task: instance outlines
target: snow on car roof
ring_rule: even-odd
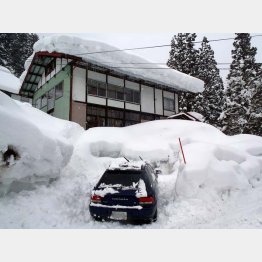
[[[154,64],[152,67],[152,63],[138,56],[125,51],[117,52],[105,52],[103,51],[118,50],[116,47],[100,42],[67,35],[53,35],[51,36],[46,36],[35,43],[34,48],[34,52],[48,51],[49,53],[54,52],[58,52],[75,56],[80,57],[85,61],[111,69],[117,72],[127,74],[134,77],[139,78],[179,90],[195,92],[203,92],[204,82],[201,80],[178,71],[173,69],[163,69],[168,67]],[[29,59],[25,64],[25,68],[27,69],[33,59]],[[25,72],[21,75],[24,76]]]
[[[147,162],[140,160],[142,161],[129,161],[129,162],[126,160],[114,160],[116,161],[112,162],[108,169],[109,170],[132,170],[136,169],[137,170],[141,170],[142,168],[146,163]]]

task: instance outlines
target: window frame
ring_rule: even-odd
[[[125,99],[124,86],[119,86],[114,84],[108,83],[107,86],[107,98],[110,99],[122,101],[125,101]],[[109,95],[110,92],[114,92],[115,94],[115,96],[114,97],[110,96]],[[122,97],[120,98],[119,99],[118,94],[121,94]],[[110,89],[111,87],[111,91]]]
[[[166,97],[164,97],[163,100],[163,106],[164,110],[168,111],[175,112],[175,99],[170,98]],[[171,102],[172,102],[172,109],[169,107]],[[167,102],[169,103],[166,103]]]
[[[47,99],[48,101],[47,97],[47,93],[49,92],[47,92],[41,96],[41,105],[40,109],[41,109],[47,106]],[[45,101],[46,101],[44,105],[43,104],[43,100],[45,97]]]
[[[88,95],[96,96],[106,98],[107,96],[107,84],[105,82],[90,78],[88,78],[87,81],[87,87]],[[105,94],[106,95],[103,95],[99,94],[99,90],[104,90]],[[92,89],[96,90],[95,94],[90,92],[90,88],[94,88]],[[100,86],[98,85],[104,85],[104,88]]]
[[[132,89],[127,87],[125,87],[125,96],[124,98],[126,102],[131,103],[137,104],[141,104],[141,92],[137,90]],[[127,92],[131,92],[131,95],[132,99],[130,100],[127,99]],[[135,94],[138,94],[139,100],[140,101],[135,101]]]
[[[56,58],[52,59],[45,67],[45,77],[47,77],[50,73],[51,75],[51,73],[56,67]]]
[[[55,100],[59,99],[59,98],[63,97],[64,93],[64,81],[59,82],[54,88],[55,88]],[[63,91],[60,93],[63,93],[59,96],[57,96],[57,89],[60,84],[62,86],[61,90]]]
[[[51,88],[47,93],[46,91],[47,97],[47,112],[48,112],[53,109],[55,108],[55,99],[56,101],[55,96],[55,87]],[[50,100],[53,99],[51,102],[52,102],[51,106],[50,108],[49,101]],[[54,93],[52,95],[54,96],[50,98],[50,93]]]

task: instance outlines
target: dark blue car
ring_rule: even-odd
[[[143,161],[137,162],[127,162],[121,165],[107,169],[93,190],[89,207],[90,213],[93,218],[100,221],[105,220],[138,221],[152,222],[157,220],[157,175],[149,164]]]

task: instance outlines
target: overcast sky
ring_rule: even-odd
[[[83,33],[79,34],[75,33],[72,35],[74,35],[93,40],[102,41],[115,46],[121,49],[156,45],[170,44],[171,40],[175,33]],[[210,43],[215,53],[215,58],[218,63],[231,63],[231,51],[233,47],[233,40],[228,40],[226,41],[212,42]],[[168,59],[169,55],[170,47],[162,47],[160,48],[149,49],[141,50],[133,50],[132,53],[136,54],[145,58],[153,62],[160,63],[166,63]],[[235,37],[235,33],[229,34],[231,33],[220,34],[222,33],[197,33],[197,41],[202,40],[203,36],[206,36],[209,40],[213,39],[228,38]],[[262,37],[253,37],[252,40],[252,45],[257,47],[257,54],[256,58],[257,62],[262,62]],[[224,80],[225,80],[228,70],[220,70],[220,73]],[[229,68],[230,65],[219,65],[219,68]],[[251,35],[261,34],[259,33],[253,33]]]

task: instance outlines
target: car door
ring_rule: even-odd
[[[152,191],[154,192],[156,200],[158,197],[158,183],[157,178],[154,173],[153,169],[149,164],[146,168],[146,171],[149,178],[150,182],[152,186]]]

